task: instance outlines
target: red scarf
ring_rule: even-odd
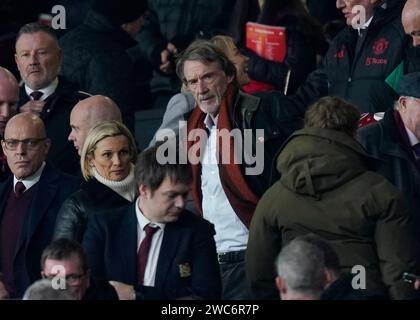
[[[234,164],[234,140],[231,136],[228,146],[221,143],[222,139],[219,139],[219,130],[216,138],[218,142],[217,151],[217,157],[219,161],[218,168],[223,189],[234,211],[248,229],[258,201],[258,198],[248,185],[239,164]],[[225,129],[231,132],[232,128],[232,115],[234,99],[234,89],[232,85],[229,85],[220,105],[217,127],[218,130]],[[193,177],[193,183],[192,196],[202,215],[201,169],[201,162],[192,165]],[[206,116],[197,105],[189,118],[187,128],[189,137],[191,130],[198,128],[205,130],[204,120]],[[201,158],[200,150],[205,146],[197,135],[193,135],[193,139],[187,143],[189,152],[194,145],[193,151],[197,151],[195,155]],[[230,153],[230,160],[228,164],[223,164],[221,155],[227,152]]]

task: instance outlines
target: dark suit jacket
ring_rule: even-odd
[[[177,222],[166,224],[158,261],[154,288],[149,288],[144,294],[144,299],[174,299],[189,296],[205,299],[216,299],[220,297],[221,291],[221,284],[219,268],[216,256],[216,251],[213,236],[215,232],[213,226],[207,221],[185,210]],[[106,213],[96,214],[90,217],[83,243],[94,276],[100,279],[113,280],[136,286],[137,242],[137,222],[135,203]],[[191,271],[188,273],[188,265]]]
[[[375,171],[383,176],[399,189],[415,221],[414,225],[419,226],[420,220],[419,208],[420,206],[420,172],[415,163],[414,156],[409,148],[405,144],[400,134],[395,120],[393,115],[394,111],[390,110],[385,113],[384,118],[380,121],[362,128],[358,132],[358,139],[368,152],[382,161]]]
[[[16,291],[12,297],[21,297],[27,287],[35,281],[40,278],[40,260],[43,249],[50,243],[52,236],[57,213],[65,199],[79,187],[80,183],[79,179],[62,173],[51,166],[47,164],[42,173],[37,190],[34,195],[25,218],[18,241],[14,261],[14,271]],[[0,221],[1,221],[4,210],[9,194],[12,190],[13,186],[13,175],[6,181],[0,185]]]
[[[80,101],[90,96],[88,94],[78,91],[77,87],[63,78],[59,76],[59,82],[55,92],[46,99],[46,103],[40,116],[44,122],[47,136],[51,139],[52,143],[47,159],[52,164],[63,172],[78,176],[80,171],[80,159],[72,143],[68,141],[68,137],[71,131],[70,124],[70,115],[72,108]],[[21,86],[20,91],[19,104],[19,108],[30,100],[26,93],[24,86]]]

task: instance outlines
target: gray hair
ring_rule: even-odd
[[[325,274],[324,254],[317,246],[302,239],[296,239],[292,241],[282,249],[276,260],[276,267],[278,275],[282,278],[287,285],[289,292],[296,295],[302,295],[319,298],[323,290],[326,281]]]
[[[30,286],[26,290],[23,297],[23,300],[77,300],[68,287],[64,289],[57,288],[57,289],[53,287],[52,281],[48,279],[42,279],[35,282]]]
[[[53,29],[46,25],[43,25],[36,22],[32,22],[24,25],[21,27],[16,38],[16,42],[18,41],[20,37],[24,34],[31,34],[41,32],[43,32],[49,35],[54,39],[58,46],[58,39]]]
[[[188,47],[178,58],[176,64],[176,72],[180,80],[185,84],[184,66],[186,61],[196,61],[200,62],[204,64],[217,63],[222,71],[229,77],[234,77],[234,83],[236,83],[236,69],[234,65],[220,48],[210,41],[206,40],[196,40],[188,46]]]

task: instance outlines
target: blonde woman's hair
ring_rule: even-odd
[[[216,35],[218,36],[213,36],[210,40],[210,42],[214,44],[217,47],[230,59],[232,59],[232,53],[237,46],[236,46],[232,37],[223,35]]]
[[[128,141],[130,157],[132,163],[136,163],[137,153],[134,139],[131,133],[127,127],[120,122],[116,121],[106,121],[108,122],[103,122],[93,127],[89,132],[87,136],[84,144],[82,150],[80,161],[81,169],[83,177],[86,181],[92,178],[93,174],[89,164],[89,157],[94,158],[94,152],[98,143],[105,138],[119,136],[121,135],[126,137]]]

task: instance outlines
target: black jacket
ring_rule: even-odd
[[[158,71],[161,63],[160,53],[164,50],[169,42],[173,43],[177,48],[179,53],[183,50],[196,38],[208,37],[220,32],[225,33],[229,27],[234,6],[237,0],[149,0],[149,14],[143,28],[137,37],[139,44],[132,52],[134,56],[142,57],[151,63],[156,70],[153,75],[151,83],[151,88],[152,92],[165,91],[171,92],[175,94],[179,92],[181,87],[181,83],[175,73],[167,76]]]
[[[361,112],[375,112],[384,111],[392,107],[393,101],[397,99],[398,95],[385,81],[390,75],[405,58],[406,51],[410,43],[409,38],[405,35],[401,22],[401,11],[404,1],[396,0],[389,3],[387,9],[377,7],[372,21],[363,37],[359,37],[357,31],[349,27],[344,28],[333,40],[324,60],[323,66],[312,72],[304,83],[291,98],[297,108],[304,112],[308,106],[324,95],[333,95],[341,97],[356,105]]]
[[[394,110],[390,110],[385,113],[383,120],[367,126],[359,130],[358,135],[359,140],[368,152],[382,161],[376,171],[383,176],[398,188],[406,201],[408,207],[414,218],[420,221],[420,216],[419,212],[420,204],[420,173],[419,169],[416,165],[412,151],[405,146],[398,130],[393,114]]]
[[[86,93],[79,91],[77,86],[59,75],[58,80],[58,85],[54,93],[45,100],[46,103],[40,115],[45,124],[47,137],[51,139],[51,147],[46,160],[62,171],[71,175],[78,176],[80,171],[79,157],[73,145],[68,141],[68,137],[71,131],[70,124],[70,114],[72,109],[79,101],[89,97]],[[19,108],[30,100],[23,85],[20,89]]]
[[[69,238],[81,242],[86,229],[88,218],[88,216],[96,212],[119,207],[130,204],[130,202],[111,189],[95,179],[91,179],[82,184],[80,189],[69,197],[63,204],[58,214],[53,237],[54,239],[63,238]]]
[[[38,182],[34,187],[38,186],[34,194],[25,216],[15,251],[14,266],[14,276],[16,292],[11,292],[11,298],[17,298],[22,297],[27,287],[32,283],[41,277],[40,271],[40,261],[42,252],[52,239],[53,228],[55,223],[58,211],[65,199],[79,187],[80,183],[79,179],[62,173],[47,163]],[[2,218],[9,194],[13,188],[13,176],[10,176],[4,183],[0,184],[0,222]]]
[[[275,93],[265,93],[258,96],[249,95],[239,91],[232,111],[235,122],[233,127],[241,129],[242,133],[246,129],[251,129],[253,134],[252,145],[253,149],[251,153],[254,158],[257,154],[257,165],[261,164],[261,160],[256,152],[256,144],[264,143],[264,169],[262,173],[258,175],[244,175],[250,187],[256,194],[259,198],[270,186],[270,185],[279,179],[279,175],[275,167],[275,159],[278,151],[287,138],[296,130],[300,129],[302,124],[301,119],[283,108],[281,102],[278,98]],[[249,164],[245,161],[241,168],[244,169],[257,166],[255,164]],[[263,130],[263,135],[258,134],[257,129]],[[246,145],[242,149],[247,152]]]
[[[291,72],[288,85],[288,93],[293,93],[307,77],[309,73],[316,68],[316,60],[317,50],[321,45],[321,32],[320,30],[318,40],[304,33],[305,22],[294,15],[288,14],[280,18],[275,24],[277,26],[282,26],[286,28],[286,38],[287,52],[283,63],[279,63],[267,60],[259,56],[247,48],[240,51],[250,58],[248,66],[248,73],[252,79],[272,84],[276,90],[284,91],[286,82],[287,72]],[[314,35],[317,33],[314,30]]]
[[[150,300],[178,299],[188,297],[195,297],[203,299],[220,299],[221,287],[219,266],[217,261],[214,237],[214,226],[206,220],[184,210],[177,221],[165,224],[162,241],[158,255],[158,260],[155,272],[155,282],[153,287],[138,286],[137,271],[137,242],[138,236],[136,210],[137,202],[112,211],[93,215],[89,221],[83,245],[92,269],[92,274],[99,279],[119,281],[133,286],[144,294],[137,297]]]
[[[82,89],[87,91],[92,94],[100,94],[108,96],[114,100],[120,108],[124,122],[130,129],[134,129],[134,119],[133,114],[138,104],[141,108],[142,101],[142,97],[137,94],[136,89],[136,78],[134,72],[134,64],[125,50],[136,44],[135,40],[120,28],[116,27],[105,17],[92,11],[87,14],[83,24],[65,34],[60,40],[61,47],[65,53],[63,57],[61,72],[64,75],[70,80],[78,84]]]

